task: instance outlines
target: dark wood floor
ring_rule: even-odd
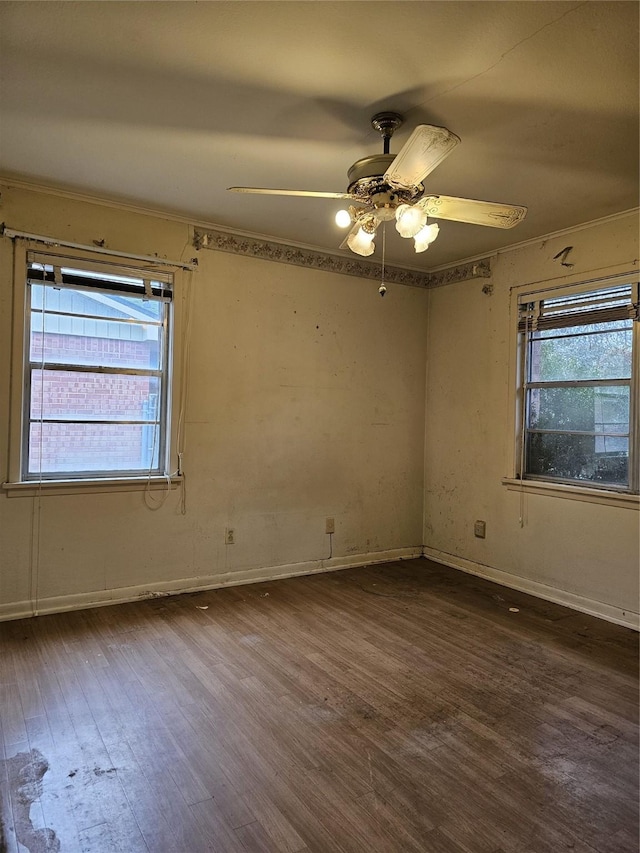
[[[630,853],[638,851],[638,731],[637,634],[420,559],[392,564],[0,624],[0,802],[6,851],[82,853],[197,853],[201,851],[311,853]]]

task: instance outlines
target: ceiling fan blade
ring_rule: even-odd
[[[419,185],[426,176],[439,165],[461,141],[459,137],[444,127],[428,125],[418,125],[391,164],[384,177],[385,181],[393,186],[409,188]]]
[[[243,193],[292,196],[343,199],[351,199],[356,197],[348,193],[321,192],[309,191],[264,188],[242,187],[228,187],[228,191]]]
[[[416,204],[426,212],[427,216],[472,224],[488,226],[506,229],[514,227],[526,217],[527,207],[507,204],[444,196],[427,196]]]

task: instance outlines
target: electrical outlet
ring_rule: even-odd
[[[325,534],[335,534],[335,519],[332,517],[327,517],[325,521]]]
[[[486,522],[483,520],[477,520],[474,524],[474,533],[475,537],[480,538],[486,538]]]
[[[235,544],[235,529],[228,527],[225,530],[225,544],[230,545]]]

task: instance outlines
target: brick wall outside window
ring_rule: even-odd
[[[159,385],[156,378],[136,375],[91,373],[91,366],[85,371],[46,370],[44,389],[41,371],[34,369],[32,375],[31,402],[31,417],[38,420],[42,406],[45,418],[94,418],[98,420],[139,420],[152,415],[158,398]],[[60,424],[45,424],[41,437],[39,422],[31,425],[30,448],[30,471],[58,471],[115,469],[120,470],[138,469],[149,464],[149,452],[154,442],[153,427],[122,424],[90,425],[70,423]],[[156,359],[153,342],[90,337],[33,332],[31,358],[35,362],[42,358],[43,336],[45,361],[100,365],[147,368]]]

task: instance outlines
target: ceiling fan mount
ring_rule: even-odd
[[[403,124],[404,120],[403,116],[398,113],[390,111],[383,111],[374,115],[371,120],[371,124],[374,129],[380,132],[384,143],[384,153],[389,154],[389,142],[394,132]]]
[[[343,199],[348,199],[361,206],[352,205],[336,214],[336,223],[341,227],[351,227],[341,246],[364,256],[372,254],[375,248],[373,241],[378,224],[395,218],[397,230],[402,237],[415,239],[415,252],[424,252],[438,235],[439,227],[437,223],[428,224],[428,217],[502,228],[511,228],[524,219],[527,209],[522,206],[427,194],[423,181],[453,150],[462,140],[445,127],[418,124],[397,156],[389,153],[391,137],[404,120],[401,114],[389,110],[373,115],[371,126],[382,135],[384,153],[361,158],[348,169],[348,192],[323,192],[245,187],[230,187],[235,192]]]

